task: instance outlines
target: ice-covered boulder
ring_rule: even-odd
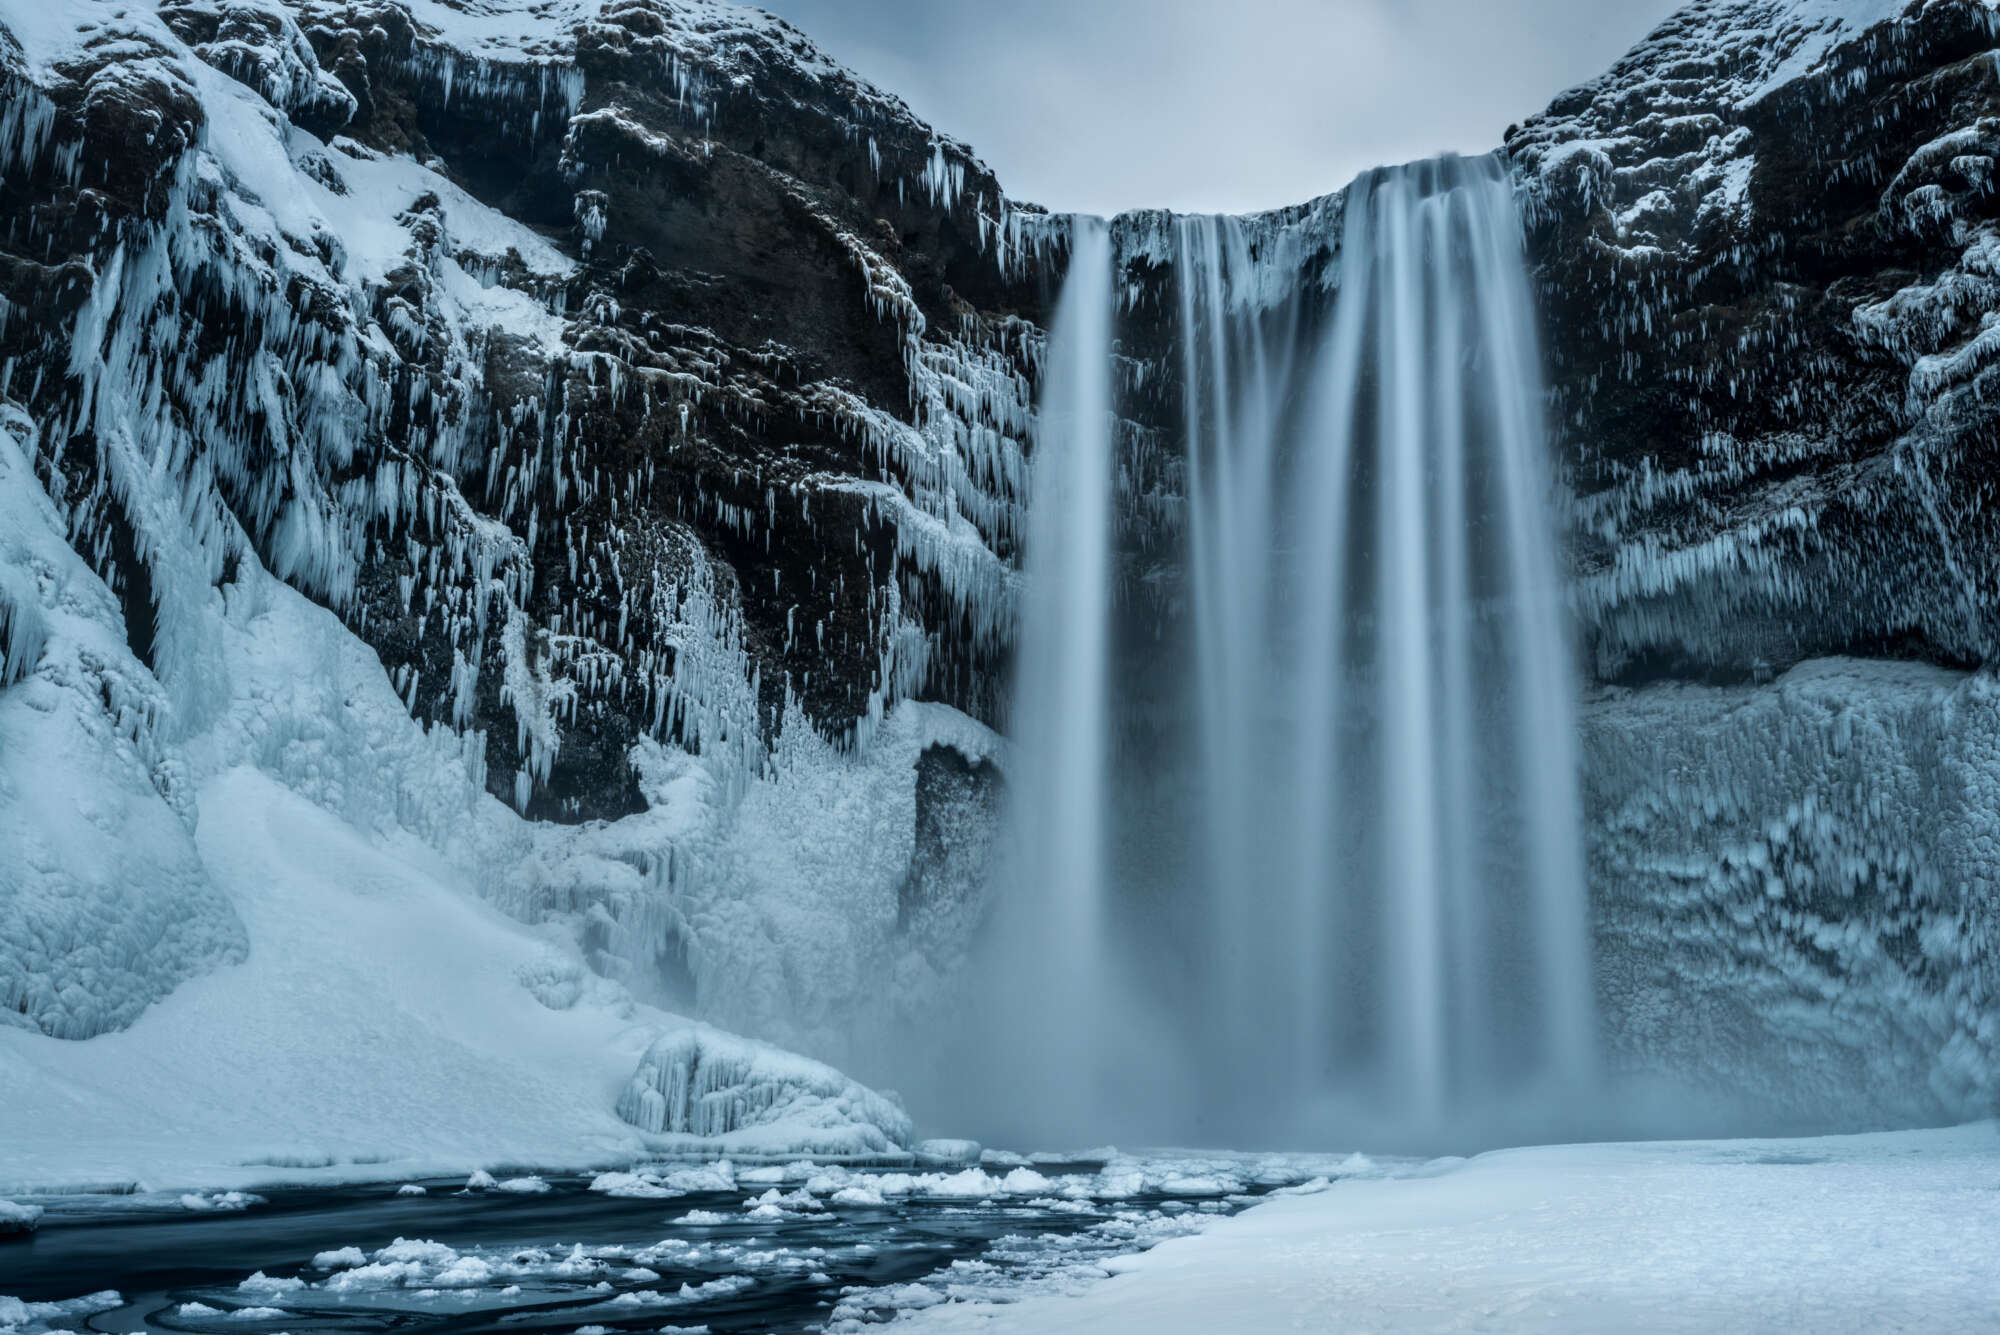
[[[617,1104],[619,1117],[647,1132],[709,1142],[735,1153],[799,1153],[823,1155],[865,1155],[891,1153],[908,1145],[913,1129],[908,1114],[890,1097],[866,1088],[828,1065],[704,1026],[693,1025],[661,1036],[647,1051]]]

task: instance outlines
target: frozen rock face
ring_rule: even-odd
[[[1038,354],[1036,256],[1061,250],[1064,226],[1007,203],[979,162],[761,13],[702,1],[611,6],[251,3],[33,6],[0,19],[0,393],[18,450],[0,500],[33,506],[54,553],[9,544],[0,574],[0,704],[12,729],[1,797],[0,991],[8,1021],[78,1038],[125,1023],[182,978],[241,956],[242,932],[193,857],[188,773],[250,763],[366,827],[416,834],[519,917],[569,922],[594,964],[657,1000],[727,1011],[765,1028],[804,1013],[827,1032],[899,953],[897,889],[909,875],[918,753],[941,733],[895,722],[914,693],[990,712],[1013,592],[1023,450]],[[265,570],[331,610],[360,643],[284,645]],[[407,727],[357,708],[348,647],[394,687]],[[786,814],[785,803],[852,785],[854,767],[885,806]],[[942,704],[931,718],[983,763],[992,735]],[[506,826],[460,789],[467,779],[532,821]],[[32,784],[29,760],[74,777],[89,800]],[[826,921],[847,923],[853,949],[829,951]],[[830,863],[801,895],[798,865]]]
[[[1991,680],[1920,664],[1837,659],[1799,665],[1770,687],[1677,684],[1605,691],[1586,711],[1593,882],[1597,887],[1599,982],[1615,1064],[1626,1070],[1682,1072],[1709,1094],[1799,1127],[1980,1118],[2000,1102],[2000,968],[1994,940],[2000,905],[1993,852],[2000,837],[2000,699]]]
[[[2000,205],[1992,174],[2000,148],[2000,17],[1993,4],[1739,0],[1691,4],[1610,71],[1508,135],[1529,210],[1562,455],[1575,491],[1577,589],[1591,665],[1602,681],[1645,685],[1595,702],[1586,735],[1601,1002],[1618,1066],[1677,1072],[1798,1126],[1990,1116],[2000,1009],[1987,943],[1997,920],[1989,841],[1996,701],[1983,683],[1893,660],[1971,667],[1992,661],[2000,556],[1988,497],[2000,437]],[[1761,689],[1748,685],[1827,653],[1892,661],[1809,663]]]
[[[1576,492],[1580,593],[1597,673],[1607,678],[1766,676],[1810,655],[1850,652],[1968,665],[1990,660],[1996,636],[1990,595],[2000,564],[1987,493],[2000,441],[2000,203],[1993,174],[2000,151],[2000,13],[1989,0],[1696,0],[1599,80],[1576,89],[1507,137],[1529,204],[1563,449]]]
[[[883,1155],[910,1145],[912,1121],[899,1104],[854,1082],[831,1067],[707,1028],[692,1028],[662,1036],[649,1048],[617,1105],[618,1115],[641,1130],[672,1139],[668,1144],[689,1149],[689,1142],[728,1153],[756,1153],[766,1145],[770,1152],[830,1155]]]
[[[52,429],[35,464],[82,548],[119,580],[142,660],[179,634],[120,468],[166,469],[215,583],[242,550],[341,615],[378,653],[417,719],[485,733],[490,789],[534,818],[575,821],[643,808],[630,748],[643,737],[739,751],[753,772],[791,699],[827,734],[852,739],[912,691],[987,711],[1009,603],[1021,457],[1039,338],[1024,260],[1061,230],[1008,205],[980,163],[763,14],[702,0],[469,11],[441,3],[259,3],[83,6],[12,18],[1,46],[10,235],[34,240],[4,257],[6,392]]]

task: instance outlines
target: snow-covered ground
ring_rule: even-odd
[[[456,888],[414,839],[384,846],[257,771],[239,767],[202,787],[197,843],[203,863],[243,920],[250,942],[247,959],[186,983],[124,1030],[77,1043],[13,1028],[0,1029],[1,1183],[46,1188],[136,1183],[155,1190],[227,1187],[297,1177],[393,1178],[514,1164],[554,1167],[625,1163],[667,1143],[619,1120],[614,1107],[651,1043],[666,1031],[741,1049],[744,1059],[838,1081],[828,1068],[664,1015],[585,973],[560,928],[527,928]],[[798,1122],[722,1135],[734,1152],[782,1151],[845,1134],[808,1098]]]
[[[944,1304],[908,1317],[917,1330],[1171,1335],[1236,1331],[1623,1331],[1990,1331],[2000,1327],[2000,1125],[1985,1123],[1956,1129],[1797,1140],[1608,1144],[1522,1149],[1439,1163],[1416,1177],[1341,1180],[1317,1194],[1281,1198],[1109,1266],[1116,1276],[1078,1296],[1040,1297],[1009,1305]]]

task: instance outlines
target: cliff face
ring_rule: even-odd
[[[1068,221],[1010,202],[978,159],[769,17],[707,0],[562,0],[530,9],[468,0],[166,2],[155,6],[40,5],[0,25],[0,445],[0,482],[29,495],[56,548],[0,549],[0,707],[66,719],[167,844],[196,821],[191,788],[225,763],[261,764],[323,801],[464,852],[486,894],[521,916],[569,921],[599,964],[679,1002],[840,1059],[849,1016],[894,992],[921,1008],[972,933],[999,772],[989,724],[999,723],[1044,327],[1067,260]],[[1835,1070],[1878,1091],[1881,1116],[1963,1114],[1993,1101],[1996,1027],[1983,685],[1953,675],[1989,660],[1997,552],[1986,508],[2000,446],[2000,82],[1994,6],[1981,0],[1697,0],[1611,71],[1508,134],[1539,279],[1594,697],[1587,719],[1601,990],[1620,1060],[1670,1060],[1810,1118]],[[1117,224],[1124,426],[1122,615],[1150,633],[1179,617],[1180,398],[1173,218],[1140,213]],[[149,937],[198,943],[155,968],[140,941],[66,991],[5,952],[7,1013],[64,1035],[114,1025],[241,938],[188,850],[149,909]],[[356,724],[360,689],[321,684],[309,710],[249,670],[258,617],[294,618],[264,572],[336,614],[409,718]],[[1339,195],[1241,224],[1302,341],[1338,299]],[[70,866],[48,830],[38,853],[0,867],[29,887],[49,950],[120,917],[131,868]],[[1171,657],[1142,633],[1118,671],[1141,708],[1173,709]],[[1822,670],[1764,685],[1803,660],[1838,654],[1930,664]],[[376,791],[343,731],[396,758]],[[47,822],[11,793],[0,831]]]
[[[1991,504],[2000,465],[2000,62],[2000,17],[1989,4],[1693,4],[1605,75],[1507,136],[1523,180],[1541,285],[1557,427],[1574,494],[1578,602],[1600,691],[1587,712],[1592,876],[1606,1029],[1621,1064],[1675,1068],[1813,1123],[1843,1100],[1881,1119],[1983,1116],[2000,1096],[2000,973],[1992,964],[2000,885],[1985,854],[1996,832],[1987,756],[1994,713],[1985,680],[1902,660],[1966,670],[1992,661],[2000,544]]]
[[[1558,425],[1577,500],[1579,591],[1600,678],[1767,676],[1809,656],[1848,652],[1966,665],[1988,661],[1995,644],[1990,594],[2000,570],[1988,494],[2000,455],[2000,340],[1992,314],[2000,303],[2000,199],[1993,172],[2000,145],[2000,14],[1985,3],[1826,4],[1693,3],[1600,80],[1573,91],[1507,138],[1524,180],[1542,288]]]
[[[914,687],[987,713],[1007,602],[1042,289],[1028,263],[1060,230],[1011,208],[978,161],[833,65],[779,21],[722,5],[624,3],[550,15],[425,5],[171,4],[117,18],[87,6],[8,47],[9,390],[44,428],[39,463],[77,532],[121,590],[142,660],[166,652],[177,631],[141,553],[158,544],[124,503],[115,452],[174,475],[214,583],[241,549],[334,610],[378,653],[417,718],[485,732],[489,788],[538,820],[618,817],[642,806],[628,751],[641,736],[757,751],[780,728],[788,693],[822,731],[849,736]]]
[[[120,1024],[187,973],[241,951],[241,934],[187,847],[199,783],[231,762],[262,765],[353,817],[418,832],[516,913],[568,919],[602,965],[669,999],[724,1008],[741,982],[750,1018],[824,1009],[820,986],[848,995],[872,965],[776,991],[749,977],[756,940],[810,953],[804,919],[754,907],[755,887],[806,873],[745,867],[733,832],[758,825],[749,790],[869,784],[885,758],[895,830],[829,818],[810,851],[840,865],[823,887],[859,923],[896,922],[921,756],[957,802],[950,749],[991,789],[986,734],[969,720],[879,737],[896,701],[917,692],[990,716],[1009,616],[1047,255],[1060,256],[1067,227],[1006,202],[978,160],[821,56],[799,33],[754,11],[710,4],[250,4],[43,5],[0,24],[1,387],[17,464],[7,482],[104,591],[103,606],[77,604],[66,565],[28,550],[0,581],[0,643],[23,757],[61,721],[143,806],[183,867],[157,877],[90,856],[89,805],[46,813],[8,789],[6,1007],[16,1021],[75,1037]],[[340,653],[279,682],[265,571],[330,610],[367,647],[411,720],[401,731],[365,713]],[[159,930],[99,953],[93,923],[120,919],[137,878]],[[462,783],[530,818],[499,825]],[[371,774],[351,741],[387,749]]]

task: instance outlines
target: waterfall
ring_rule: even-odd
[[[1576,694],[1555,545],[1537,332],[1509,175],[1499,158],[1449,158],[1367,173],[1345,192],[1332,290],[1286,271],[1268,220],[1179,217],[1170,230],[1185,454],[1184,622],[1135,650],[1116,607],[1114,316],[1115,229],[1079,221],[1044,382],[1013,719],[1012,853],[999,887],[996,1001],[1007,1017],[974,1060],[992,1063],[982,1109],[1042,1135],[1183,1137],[1304,1145],[1362,1133],[1375,1140],[1532,1138],[1590,1078],[1594,1037],[1578,800]],[[1142,711],[1151,744],[1130,746],[1134,662],[1169,663],[1176,705]]]
[[[1185,387],[1195,716],[1199,720],[1203,859],[1198,894],[1213,940],[1205,982],[1209,1054],[1236,1111],[1310,1107],[1325,1096],[1356,1098],[1407,1123],[1444,1125],[1472,1105],[1582,1084],[1591,1066],[1592,1026],[1576,768],[1575,692],[1554,547],[1537,337],[1509,178],[1498,159],[1445,159],[1368,173],[1347,191],[1333,307],[1311,355],[1300,356],[1298,297],[1272,302],[1240,221],[1189,217],[1176,230]]]
[[[1104,1026],[1082,1018],[1103,1015],[1108,981],[1107,847],[1109,820],[1113,507],[1112,270],[1110,232],[1100,219],[1075,220],[1068,277],[1053,324],[1040,409],[1024,555],[1028,583],[1019,629],[1011,716],[1017,759],[1010,774],[1008,832],[995,887],[994,941],[980,968],[985,978],[974,1071],[960,1077],[960,1095],[988,1108],[996,1098],[1015,1108],[1015,1125],[1066,1135],[1098,1118],[1109,1043]],[[1035,1091],[1030,1106],[1015,1105],[1027,1089]]]

